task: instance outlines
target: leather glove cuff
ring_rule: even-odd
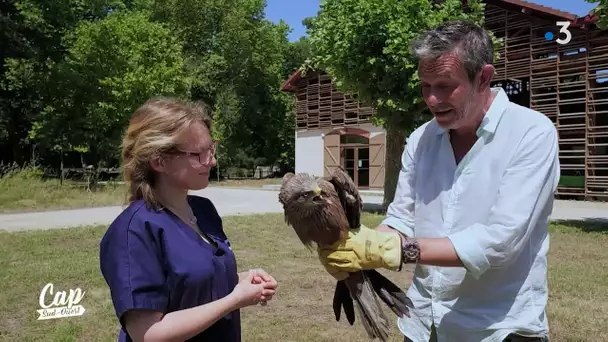
[[[397,271],[401,270],[402,265],[403,261],[402,245],[402,241],[401,237],[399,233],[394,233],[380,232],[376,232],[378,239],[378,245],[381,250],[378,254],[382,256],[382,267],[393,271]]]

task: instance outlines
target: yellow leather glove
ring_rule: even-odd
[[[402,245],[401,238],[398,233],[392,233],[384,232],[369,228],[362,225],[357,229],[349,231],[348,236],[345,240],[337,242],[330,246],[318,246],[318,253],[319,259],[327,271],[338,280],[342,280],[348,277],[348,272],[355,272],[368,269],[384,268],[395,271],[401,269],[402,259]]]

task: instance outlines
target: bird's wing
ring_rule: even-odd
[[[347,172],[341,167],[336,167],[329,177],[326,180],[332,183],[339,197],[346,214],[351,229],[358,228],[360,225],[360,216],[363,205],[362,200],[357,187]]]

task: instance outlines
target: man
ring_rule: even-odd
[[[548,341],[546,309],[548,294],[547,277],[548,223],[553,204],[553,196],[559,178],[558,137],[553,123],[543,114],[510,102],[503,89],[489,87],[494,71],[492,42],[486,31],[470,22],[456,21],[443,24],[413,43],[413,55],[417,58],[423,98],[434,117],[411,134],[402,157],[402,167],[394,200],[388,208],[387,217],[376,230],[363,227],[349,235],[347,240],[326,249],[319,249],[319,257],[330,273],[376,268],[398,269],[401,262],[418,263],[408,293],[415,306],[410,317],[398,318],[398,325],[407,341]],[[400,238],[402,245],[401,261],[390,248]]]

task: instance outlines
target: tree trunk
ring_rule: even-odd
[[[22,146],[23,144],[21,143],[22,137],[19,133],[20,133],[19,127],[18,118],[9,118],[7,124],[7,137],[9,147],[12,155],[12,159],[9,158],[8,163],[14,162],[18,165],[24,165],[25,159],[23,155]]]
[[[64,173],[65,175],[64,168],[64,161],[63,148],[61,148],[60,151],[60,185],[63,186],[64,180]]]
[[[400,126],[398,121],[389,119],[394,116],[389,114],[389,118],[386,123],[386,138],[385,169],[384,191],[383,208],[383,212],[386,212],[388,206],[393,200],[395,193],[399,174],[401,167],[401,157],[404,150],[406,135],[407,130]]]

